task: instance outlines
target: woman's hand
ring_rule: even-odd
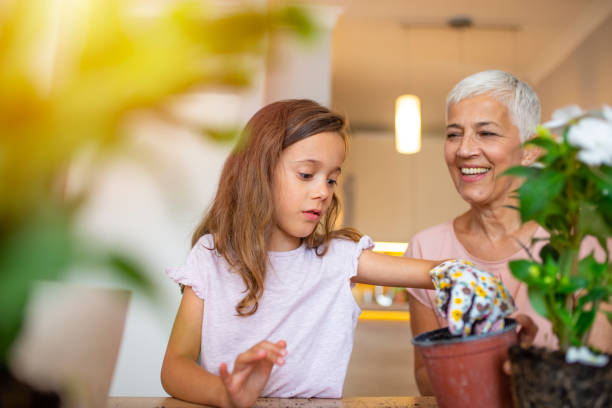
[[[530,347],[533,343],[538,332],[538,328],[534,321],[528,315],[524,314],[518,314],[513,317],[519,324],[521,327],[518,333],[518,341],[521,348],[526,348]],[[503,370],[507,375],[511,375],[512,373],[510,360],[506,360],[503,364]]]
[[[473,332],[479,334],[503,328],[504,318],[516,310],[513,300],[508,291],[496,277],[487,272],[481,270],[468,260],[448,260],[429,271],[436,290],[436,306],[438,311],[448,322],[450,334],[467,336]]]
[[[226,363],[222,363],[219,370],[220,376],[226,388],[232,406],[240,408],[253,406],[268,380],[272,369],[275,364],[279,365],[283,365],[287,356],[286,343],[283,339],[275,343],[267,341],[263,341],[237,356],[232,374],[228,372]]]

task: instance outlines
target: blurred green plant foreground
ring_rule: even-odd
[[[68,269],[78,265],[103,265],[133,285],[149,292],[153,288],[138,265],[127,256],[111,249],[103,250],[79,238],[74,228],[75,216],[88,195],[87,186],[75,194],[66,195],[64,182],[69,164],[85,148],[98,157],[118,151],[123,137],[122,120],[130,110],[157,106],[166,98],[198,85],[248,86],[251,73],[247,57],[265,52],[265,40],[271,32],[285,29],[307,38],[314,30],[308,18],[297,8],[262,10],[233,8],[223,13],[207,8],[201,1],[147,2],[148,10],[137,10],[133,1],[107,0],[54,1],[19,0],[0,3],[0,364],[6,362],[10,347],[19,332],[31,284],[37,280],[59,280]]]

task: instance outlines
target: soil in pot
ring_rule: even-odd
[[[564,352],[532,347],[525,349],[514,346],[509,349],[509,354],[512,365],[512,392],[516,408],[548,407],[569,408],[587,407],[592,408],[604,408],[612,407],[612,357],[605,367],[596,367],[577,363],[567,364]]]
[[[506,408],[512,406],[509,377],[503,373],[502,365],[507,358],[507,352],[509,347],[517,342],[516,323],[513,319],[506,319],[505,329],[497,332],[465,337],[452,336],[447,328],[440,329],[424,333],[415,337],[413,342],[424,363],[438,403],[441,408],[451,407],[456,408]]]

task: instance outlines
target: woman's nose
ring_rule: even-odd
[[[472,134],[466,133],[461,137],[461,141],[459,147],[456,154],[460,157],[470,157],[475,155],[478,153],[478,149],[477,142]]]

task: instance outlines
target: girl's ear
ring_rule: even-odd
[[[521,160],[521,165],[525,166],[529,166],[533,164],[537,159],[540,155],[542,151],[540,147],[532,144],[527,144],[523,149],[523,156]]]

